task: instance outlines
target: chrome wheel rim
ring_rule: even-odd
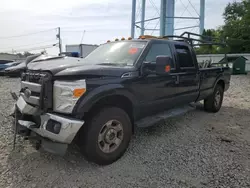
[[[220,104],[221,99],[221,95],[219,91],[217,91],[215,95],[215,98],[214,103],[217,108]]]
[[[115,151],[120,145],[123,139],[123,127],[121,123],[119,121],[115,120],[110,120],[103,125],[100,132],[99,131],[98,140],[98,145],[102,152],[107,153],[111,153]]]

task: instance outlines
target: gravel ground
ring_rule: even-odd
[[[43,152],[38,152],[30,146],[28,142],[18,138],[16,150],[12,152],[12,146],[13,136],[11,132],[11,119],[8,115],[14,102],[9,95],[9,89],[18,90],[18,79],[0,77],[0,124],[0,187],[19,187],[51,187],[66,188],[101,187],[191,187],[209,187],[213,188],[218,187],[250,187],[250,93],[250,76],[232,76],[231,85],[230,89],[225,95],[223,106],[219,113],[213,114],[204,112],[201,107],[180,117],[167,120],[165,124],[145,129],[136,129],[135,134],[128,150],[122,158],[111,165],[102,167],[86,162],[75,148],[71,147],[66,155],[62,157]]]

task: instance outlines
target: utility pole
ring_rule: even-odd
[[[86,31],[84,29],[82,36],[80,44],[82,44],[85,34]]]
[[[134,38],[135,32],[135,26],[136,12],[136,0],[132,0],[132,9],[131,24],[131,37]]]
[[[141,35],[144,35],[145,27],[144,28],[145,24],[145,12],[146,4],[146,0],[142,0],[141,3],[142,1],[142,5],[141,10],[142,8],[141,17]]]
[[[205,22],[204,24],[205,20],[205,0],[200,0],[200,35],[203,35],[204,30],[204,26]]]
[[[60,27],[58,27],[58,34],[56,35],[58,40],[59,40],[59,54],[63,53],[62,52],[62,47],[61,38]]]

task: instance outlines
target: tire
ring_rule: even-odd
[[[83,153],[87,160],[96,163],[100,165],[107,165],[112,163],[119,159],[123,155],[127,148],[129,144],[131,138],[132,132],[132,125],[129,117],[125,111],[119,108],[115,107],[107,107],[101,109],[97,114],[92,116],[86,123],[80,133],[78,144],[82,153]]]
[[[204,100],[204,108],[207,112],[211,112],[215,113],[219,111],[222,105],[224,93],[224,90],[222,86],[220,85],[216,85],[215,89],[214,90],[213,94]]]

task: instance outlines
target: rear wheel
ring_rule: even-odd
[[[101,165],[105,165],[110,164],[119,159],[123,155],[127,148],[129,144],[131,138],[132,132],[132,126],[129,117],[125,111],[119,108],[113,107],[104,108],[86,122],[85,129],[81,130],[79,141],[79,145],[81,150],[87,159],[88,160],[96,163]]]
[[[224,93],[224,90],[222,86],[221,85],[217,85],[214,90],[213,94],[206,99],[204,101],[204,107],[206,111],[210,112],[214,112],[214,113],[219,111],[222,105]]]

